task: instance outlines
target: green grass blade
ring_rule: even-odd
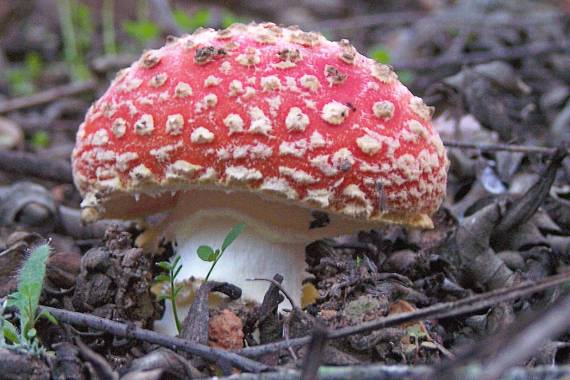
[[[35,315],[31,314],[37,310],[46,272],[46,265],[50,252],[50,248],[48,244],[43,244],[31,250],[31,253],[24,263],[19,273],[18,290],[19,295],[18,300],[21,307],[25,303],[24,310],[20,309],[20,313],[27,309],[28,315],[25,316],[30,320],[34,319]]]
[[[236,225],[235,225],[232,229],[227,235],[224,240],[221,248],[222,252],[226,250],[233,242],[243,231],[245,227],[245,223],[240,223]]]

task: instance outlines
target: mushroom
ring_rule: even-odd
[[[400,83],[392,69],[359,54],[347,40],[329,42],[321,34],[267,24],[235,24],[224,30],[201,29],[189,36],[172,39],[161,49],[147,51],[130,67],[119,72],[107,91],[89,110],[77,134],[77,142],[73,154],[74,181],[83,196],[82,217],[86,222],[102,218],[140,218],[158,214],[167,215],[160,226],[160,234],[177,243],[176,250],[182,258],[183,268],[179,278],[204,277],[210,264],[200,260],[195,251],[202,244],[218,246],[232,226],[241,221],[248,225],[213,272],[211,279],[233,282],[242,288],[244,297],[261,301],[266,284],[246,281],[250,277],[272,277],[276,272],[285,276],[284,287],[295,297],[300,297],[304,267],[304,247],[311,241],[394,223],[421,228],[433,226],[429,215],[438,209],[445,195],[448,162],[443,144],[430,123],[432,109]]]

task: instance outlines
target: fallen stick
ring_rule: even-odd
[[[440,319],[454,317],[484,309],[499,303],[512,300],[570,282],[570,272],[548,277],[536,282],[527,282],[517,286],[483,293],[456,301],[437,304],[410,312],[392,315],[355,326],[346,327],[331,331],[328,335],[328,339],[338,339],[353,335],[395,326],[407,323],[430,319]],[[293,347],[301,346],[310,342],[310,336],[285,340],[262,345],[250,347],[235,351],[236,353],[249,357],[256,357]]]
[[[47,311],[53,315],[60,323],[66,323],[78,326],[86,327],[106,332],[121,337],[137,339],[152,343],[175,350],[180,350],[206,359],[215,362],[219,360],[225,361],[244,371],[257,373],[271,369],[271,367],[247,358],[241,356],[235,353],[219,349],[213,348],[186,340],[161,334],[153,331],[137,327],[133,324],[123,323],[87,314],[56,308],[45,306],[40,306],[39,312]]]
[[[83,82],[75,82],[55,87],[29,96],[14,98],[0,102],[0,114],[1,114],[45,104],[63,97],[71,96],[95,90],[97,85],[96,80],[90,80]]]

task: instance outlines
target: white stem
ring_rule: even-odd
[[[262,281],[247,281],[248,278],[272,278],[277,272],[284,276],[283,286],[296,302],[300,302],[301,296],[302,281],[305,276],[305,263],[304,259],[305,243],[289,243],[269,240],[264,236],[257,229],[246,222],[246,227],[243,232],[226,251],[210,275],[210,280],[230,282],[242,288],[242,298],[261,302],[269,284]],[[220,215],[201,215],[180,224],[173,230],[177,244],[176,253],[181,256],[182,269],[177,279],[181,280],[193,277],[203,280],[212,264],[201,260],[197,254],[197,248],[201,245],[208,245],[214,248],[218,248],[227,234],[235,224],[244,221],[237,216],[226,214],[224,218]],[[172,312],[171,306],[167,300],[167,307],[163,318],[154,325],[156,331],[171,335],[176,335],[176,329]],[[189,306],[177,304],[179,317],[182,321],[189,310]]]

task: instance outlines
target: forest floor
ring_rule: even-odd
[[[0,333],[0,378],[21,379],[176,379],[232,376],[236,379],[317,379],[399,379],[403,378],[474,379],[570,379],[570,269],[570,61],[570,3],[566,1],[411,0],[401,1],[329,0],[210,2],[159,1],[23,0],[0,2],[0,294],[3,300],[18,289],[19,271],[31,251],[48,238],[51,249],[40,303],[59,323],[40,318],[29,341],[41,342],[43,349],[18,348],[4,341],[9,332]],[[308,271],[319,296],[315,304],[279,313],[276,306],[283,301],[278,275],[269,287],[263,304],[252,306],[233,299],[236,291],[233,285],[210,283],[195,297],[196,315],[185,326],[185,340],[161,335],[151,330],[164,308],[150,290],[160,270],[155,263],[173,254],[167,244],[152,258],[134,244],[143,231],[135,222],[81,224],[79,213],[80,194],[74,187],[70,162],[76,132],[90,104],[106,89],[116,72],[131,63],[146,48],[162,46],[165,36],[190,32],[199,26],[219,28],[236,21],[255,20],[300,25],[303,29],[323,32],[330,39],[349,38],[359,51],[394,67],[403,83],[437,109],[433,124],[443,138],[451,162],[446,200],[434,217],[435,229],[420,231],[392,226],[342,238],[314,242],[305,249]],[[22,314],[5,303],[1,320],[16,323]],[[220,304],[208,305],[209,291],[226,294],[230,299]]]

